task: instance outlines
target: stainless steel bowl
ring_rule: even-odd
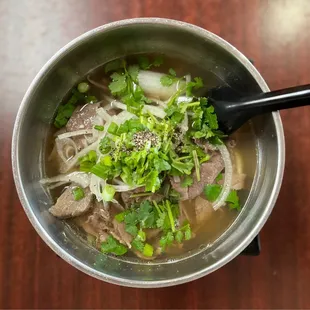
[[[257,157],[250,159],[257,168],[250,194],[241,213],[225,234],[210,247],[182,259],[160,263],[146,263],[125,261],[98,253],[79,238],[61,221],[55,219],[46,211],[51,204],[51,199],[38,182],[44,173],[44,147],[49,127],[58,104],[73,85],[92,69],[110,60],[127,55],[144,52],[162,52],[191,62],[213,72],[222,84],[244,93],[268,91],[268,87],[261,76],[245,56],[227,42],[215,35],[201,28],[178,21],[154,18],[144,18],[119,21],[105,25],[85,33],[71,42],[54,55],[41,70],[31,84],[24,97],[17,116],[13,136],[12,157],[14,178],[20,199],[28,218],[41,237],[59,256],[78,269],[92,276],[105,281],[121,285],[135,287],[159,287],[175,285],[199,278],[219,268],[230,261],[242,251],[258,233],[267,219],[275,203],[281,184],[284,166],[285,145],[281,120],[278,112],[253,119],[253,127],[256,135]]]

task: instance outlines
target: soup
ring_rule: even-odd
[[[71,93],[59,107],[55,118],[48,148],[47,170],[48,177],[41,180],[54,197],[55,203],[49,210],[55,217],[67,221],[75,229],[80,230],[89,244],[104,253],[120,256],[136,256],[141,259],[148,260],[183,255],[202,246],[211,244],[226,230],[236,217],[246,199],[253,178],[254,170],[247,162],[245,154],[255,152],[254,141],[249,125],[228,138],[218,128],[217,118],[205,95],[209,73],[161,55],[140,55],[110,62],[93,72],[72,89]]]

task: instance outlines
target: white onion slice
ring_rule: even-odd
[[[166,75],[166,74],[150,71],[140,70],[138,76],[138,81],[140,86],[148,97],[157,97],[161,100],[166,100],[168,99],[176,93],[178,89],[178,87],[182,87],[186,83],[183,81],[179,81],[181,82],[174,83],[170,86],[163,86],[160,81],[162,77]]]
[[[99,117],[106,122],[111,121],[111,117],[104,108],[98,108],[96,112]]]
[[[224,162],[225,170],[224,182],[222,190],[219,196],[215,202],[213,204],[213,209],[216,210],[225,205],[225,202],[231,190],[232,182],[232,171],[233,173],[231,158],[230,159],[230,154],[225,144],[222,144],[217,146],[217,147],[221,154],[222,158]]]
[[[155,116],[162,119],[165,118],[166,114],[166,112],[164,111],[162,107],[157,106],[145,105],[143,109],[144,112],[147,111],[154,115]]]
[[[98,202],[102,201],[102,198],[103,200],[100,190],[101,184],[102,182],[104,186],[105,185],[104,180],[93,174],[92,173],[90,180],[90,191],[95,195]]]
[[[89,151],[94,150],[96,150],[98,145],[100,141],[100,139],[99,139],[90,145],[84,148],[84,149],[77,153],[76,154],[73,158],[68,161],[66,167],[64,168],[64,172],[66,172],[70,170],[72,168],[77,164],[79,158],[86,155]]]
[[[58,135],[58,139],[61,140],[63,139],[72,137],[81,135],[92,134],[92,129],[82,129],[84,130],[80,130],[68,132]]]
[[[72,139],[68,138],[65,138],[61,140],[58,138],[55,139],[55,144],[57,153],[64,163],[68,164],[69,159],[64,153],[64,147],[68,146],[72,146],[76,155],[78,151],[75,143]]]
[[[41,179],[40,182],[42,184],[50,184],[62,182],[64,183],[68,183],[72,182],[77,184],[84,188],[88,187],[90,183],[90,177],[88,173],[80,172],[73,172],[69,174],[61,174],[54,177]]]

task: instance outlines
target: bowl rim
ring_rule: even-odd
[[[40,224],[29,204],[23,186],[20,175],[20,169],[18,159],[18,148],[19,134],[25,112],[29,104],[28,99],[30,95],[35,89],[38,83],[47,72],[55,61],[86,38],[95,36],[98,33],[134,24],[159,24],[187,30],[195,34],[209,39],[239,60],[256,81],[260,87],[264,92],[268,92],[269,88],[261,75],[248,59],[238,50],[234,46],[215,34],[198,26],[177,20],[161,18],[134,18],[132,19],[125,19],[106,24],[93,29],[86,32],[69,42],[52,56],[39,71],[28,88],[23,98],[16,117],[13,131],[12,144],[12,165],[13,175],[19,199],[28,218],[39,235],[52,250],[63,259],[76,268],[85,273],[98,279],[114,284],[131,287],[149,288],[154,287],[164,287],[176,285],[188,282],[202,277],[218,269],[236,257],[253,239],[258,233],[265,223],[271,212],[278,196],[283,178],[285,159],[285,143],[282,123],[279,112],[273,112],[272,115],[276,131],[278,148],[279,148],[276,175],[274,185],[268,202],[263,213],[247,237],[240,242],[236,248],[214,264],[197,272],[171,280],[144,281],[136,280],[131,280],[107,275],[88,266],[68,253],[52,239]]]

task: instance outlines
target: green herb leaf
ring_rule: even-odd
[[[163,235],[160,240],[160,245],[163,249],[164,251],[167,246],[171,245],[174,240],[174,236],[172,232],[170,231],[168,232],[166,233],[168,234]]]
[[[193,183],[193,178],[190,176],[185,176],[185,178],[183,179],[181,183],[181,187],[184,188],[191,186]]]
[[[112,201],[114,197],[115,192],[115,188],[111,185],[105,185],[103,189],[102,194],[103,200],[109,202],[107,201]]]
[[[196,77],[195,76],[194,81],[192,81],[188,83],[187,82],[186,89],[186,94],[188,97],[192,97],[193,95],[192,91],[195,90],[197,90],[203,87],[203,82],[201,78],[200,77]]]
[[[137,82],[138,81],[139,67],[136,65],[132,65],[128,67],[128,72],[133,81]]]
[[[113,135],[115,135],[117,133],[118,129],[118,125],[114,122],[112,122],[109,127],[107,131],[109,133]]]
[[[161,84],[164,86],[168,87],[172,85],[175,81],[175,78],[169,75],[164,75],[166,76],[162,76],[160,79]]]
[[[101,244],[101,252],[106,253],[111,253],[120,256],[120,255],[124,255],[127,251],[127,248],[111,236],[109,236],[106,241]]]
[[[140,222],[140,227],[145,228],[151,228],[155,227],[155,214],[153,208],[153,207],[149,201],[143,201],[140,205],[137,212],[138,218],[139,224]]]
[[[153,252],[154,252],[153,246],[147,243],[144,245],[143,254],[144,256],[151,257],[153,256]]]
[[[95,125],[94,128],[95,129],[99,131],[103,131],[104,130],[104,126],[99,125]]]
[[[175,235],[175,239],[178,243],[182,243],[184,236],[184,235],[183,231],[179,230],[178,230]]]
[[[74,187],[72,190],[72,195],[73,193],[74,200],[78,201],[85,197],[83,189],[80,187]]]
[[[112,81],[109,85],[109,88],[113,96],[114,95],[118,95],[125,91],[127,87],[126,76],[125,74],[120,74],[116,72],[114,72],[111,76]]]
[[[240,208],[240,204],[238,195],[236,190],[231,190],[226,200],[226,202],[227,202],[230,209],[237,209],[239,212]]]
[[[96,151],[92,150],[89,153],[84,156],[79,158],[80,169],[81,171],[90,172],[92,168],[96,163],[97,159],[97,155]]]
[[[102,154],[104,154],[108,153],[111,149],[112,148],[111,145],[111,140],[110,138],[106,136],[107,137],[105,137],[100,141],[99,145],[99,149]]]
[[[188,224],[184,226],[184,232],[185,240],[190,240],[192,236],[191,228],[189,224]]]
[[[137,250],[142,253],[144,249],[144,244],[141,239],[137,236],[138,237],[134,238],[131,244],[133,248]]]
[[[223,178],[223,174],[221,173],[219,173],[215,180],[217,182],[221,181]]]
[[[204,187],[204,193],[208,201],[213,202],[217,199],[221,192],[222,188],[220,185],[216,184],[209,184]]]

